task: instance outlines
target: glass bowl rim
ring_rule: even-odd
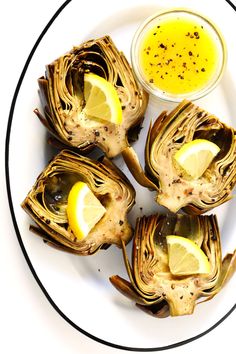
[[[176,103],[180,102],[184,99],[188,99],[194,101],[203,97],[210,93],[218,84],[223,76],[226,65],[227,59],[227,50],[225,40],[220,30],[216,24],[210,19],[206,16],[194,10],[187,8],[167,8],[156,12],[152,15],[145,19],[138,28],[135,33],[132,40],[131,47],[131,64],[135,75],[137,79],[146,91],[154,97],[158,98],[163,101]],[[189,14],[194,16],[200,19],[208,25],[213,31],[216,35],[219,41],[220,45],[220,49],[222,57],[219,69],[216,73],[216,77],[212,81],[212,83],[206,85],[200,90],[190,93],[178,95],[174,95],[168,96],[168,93],[164,93],[161,89],[151,87],[141,74],[138,62],[136,55],[136,47],[139,42],[141,34],[145,31],[146,27],[152,22],[164,15],[172,14],[173,13],[180,13]]]

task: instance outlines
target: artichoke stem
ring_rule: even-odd
[[[195,302],[196,300],[194,296],[186,298],[186,293],[184,297],[184,295],[169,297],[168,295],[167,299],[169,306],[170,315],[172,316],[176,316],[189,315],[193,313],[195,306]]]
[[[135,151],[132,147],[127,147],[122,151],[122,155],[124,160],[128,167],[131,173],[137,182],[144,187],[148,188],[152,190],[156,190],[157,186],[147,177],[140,163],[137,155]]]

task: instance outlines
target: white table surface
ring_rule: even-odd
[[[32,275],[25,260],[17,240],[9,212],[5,184],[4,150],[5,136],[10,106],[14,91],[25,61],[32,47],[45,25],[64,0],[37,1],[33,0],[9,0],[1,3],[1,19],[0,23],[1,29],[1,97],[0,102],[1,106],[0,155],[1,160],[0,177],[1,181],[0,206],[1,213],[0,222],[1,237],[0,254],[0,265],[1,276],[0,299],[1,308],[0,313],[0,352],[5,354],[18,353],[31,354],[44,353],[70,354],[87,353],[121,353],[122,351],[105,346],[90,339],[78,332],[62,319],[52,307],[44,296]],[[209,334],[187,345],[167,351],[172,354],[197,353],[210,351],[219,352],[235,353],[234,345],[235,341],[236,311],[219,326]]]

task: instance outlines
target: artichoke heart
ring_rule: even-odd
[[[101,162],[89,159],[69,150],[63,150],[54,158],[40,175],[31,190],[26,197],[22,204],[23,209],[27,212],[36,223],[37,227],[31,225],[31,230],[38,234],[49,244],[63,250],[81,255],[89,255],[94,253],[101,248],[107,248],[110,244],[115,244],[121,248],[121,241],[126,244],[129,242],[133,234],[132,229],[127,219],[127,214],[134,204],[135,192],[131,184],[120,170],[110,161],[105,156]],[[90,189],[99,200],[106,210],[104,215],[91,230],[85,239],[80,240],[74,235],[68,223],[67,208],[68,195],[72,187],[78,181],[86,183]]]
[[[192,314],[197,303],[199,303],[199,299],[205,297],[204,301],[208,301],[217,294],[232,275],[236,268],[236,251],[232,254],[227,254],[222,262],[220,236],[216,216],[212,215],[208,216],[202,216],[174,214],[172,215],[155,215],[147,217],[142,217],[137,220],[133,243],[132,256],[132,265],[130,264],[125,245],[123,245],[123,255],[130,282],[117,275],[111,277],[110,281],[119,291],[130,299],[134,301],[139,308],[156,317],[178,316]],[[172,274],[169,267],[168,256],[167,235],[181,235],[196,244],[205,254],[209,261],[211,271],[207,274],[198,274],[177,276]]]
[[[41,121],[49,130],[56,139],[61,145],[79,149],[79,151],[85,151],[90,150],[93,146],[97,146],[103,150],[108,157],[113,157],[119,154],[122,150],[128,146],[128,136],[131,140],[143,120],[148,101],[148,94],[142,90],[135,80],[132,70],[123,53],[118,51],[109,35],[101,38],[88,41],[72,49],[72,50],[46,66],[46,75],[38,79],[40,96],[44,113],[43,115],[37,108],[35,112]],[[89,72],[93,73],[103,78],[113,85],[117,93],[122,109],[122,124],[116,124],[109,122],[90,119],[87,117],[84,108],[86,103],[84,93],[84,75]]]
[[[135,152],[131,147],[124,150],[123,155],[133,175],[139,183],[149,188],[157,191],[156,202],[168,208],[171,212],[176,212],[182,208],[186,213],[193,214],[201,214],[218,206],[227,201],[231,198],[231,194],[236,182],[236,131],[232,128],[221,122],[218,118],[190,102],[185,100],[170,113],[164,112],[158,117],[154,124],[150,127],[147,138],[145,153],[145,173],[142,169]],[[181,148],[196,140],[201,141],[208,141],[219,148],[219,152],[202,175],[196,179],[191,178],[178,164],[175,159],[176,154]]]

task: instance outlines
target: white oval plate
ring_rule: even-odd
[[[235,126],[236,108],[235,102],[236,92],[236,53],[233,33],[236,33],[236,12],[226,0],[214,1],[214,12],[212,1],[207,0],[203,3],[195,0],[177,1],[163,0],[157,1],[133,0],[116,2],[101,0],[86,6],[86,2],[66,1],[43,31],[32,50],[23,70],[12,104],[6,140],[6,170],[9,201],[13,220],[19,241],[30,268],[38,283],[50,302],[66,321],[83,333],[100,342],[120,349],[150,351],[164,349],[184,344],[207,333],[220,323],[235,309],[235,298],[236,276],[234,276],[221,292],[209,302],[198,305],[193,315],[174,318],[156,319],[142,312],[113,288],[108,279],[112,275],[117,274],[127,278],[120,250],[114,247],[90,257],[81,257],[57,251],[44,244],[41,239],[29,232],[30,220],[20,207],[21,203],[38,175],[46,165],[53,152],[47,147],[47,133],[33,113],[33,109],[39,105],[37,78],[44,74],[45,65],[83,41],[107,34],[111,36],[119,49],[123,51],[129,59],[130,46],[132,37],[139,24],[148,16],[163,7],[186,7],[197,10],[208,16],[217,23],[225,37],[228,48],[228,62],[226,72],[219,86],[211,94],[196,103],[218,116],[223,121]],[[236,221],[234,215],[236,201],[234,199],[213,211],[218,215],[222,239],[223,254],[233,251],[236,246]],[[130,175],[122,159],[118,158],[115,163],[127,174],[137,191],[136,205],[130,214],[130,220],[134,224],[136,217],[142,215],[141,206],[144,214],[151,214],[160,210],[153,200],[153,194],[137,184]],[[155,119],[163,109],[171,109],[173,105],[163,103],[155,104],[150,102],[139,140],[133,145],[142,160],[143,154],[143,146],[150,120]]]

